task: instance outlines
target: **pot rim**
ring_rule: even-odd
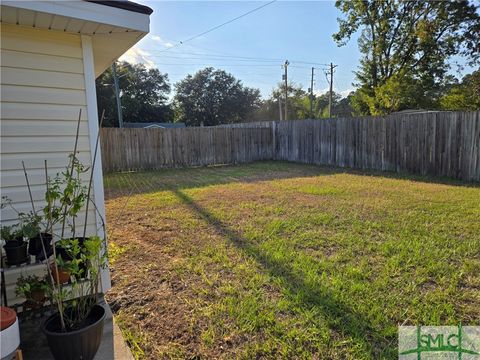
[[[46,320],[43,324],[42,326],[42,330],[46,335],[59,336],[59,337],[75,335],[84,332],[88,329],[93,327],[97,325],[105,319],[106,315],[106,311],[105,307],[99,304],[95,304],[92,308],[96,307],[100,307],[103,311],[102,315],[98,320],[91,324],[85,327],[81,328],[80,329],[68,332],[58,332],[50,331],[46,329],[46,326],[57,317],[60,316],[58,312],[52,315],[48,318]]]
[[[24,246],[28,245],[28,241],[24,241],[24,239],[21,245],[12,246],[8,246],[9,243],[13,243],[13,241],[9,241],[4,244],[6,245],[3,245],[4,250],[5,249],[9,248],[10,249],[20,248]],[[17,241],[18,244],[18,240],[14,240]]]

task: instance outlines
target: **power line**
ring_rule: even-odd
[[[160,52],[164,52],[184,44],[206,34],[218,29],[239,19],[244,17],[265,7],[277,1],[278,0],[273,0],[269,2],[251,10],[234,18],[214,27],[211,28],[203,32],[198,34],[179,42],[173,46],[160,51]]]
[[[284,116],[284,120],[287,120],[288,118],[287,112],[288,94],[288,68],[289,62],[287,59],[284,64],[284,70],[285,92],[285,99]]]
[[[179,55],[192,55],[201,57],[206,59],[209,58],[230,58],[243,61],[246,60],[250,60],[266,62],[276,62],[283,61],[283,59],[279,58],[252,57],[247,56],[231,55],[219,55],[199,53],[185,52],[174,52],[174,54]],[[290,60],[291,63],[305,64],[314,65],[325,66],[329,66],[329,64],[300,60]],[[173,57],[169,55],[161,55],[149,54],[149,56],[154,57]],[[152,49],[142,49],[148,51],[154,51],[161,52],[160,50]]]
[[[154,61],[155,65],[174,66],[212,66],[212,64],[204,63],[162,63]],[[213,66],[245,66],[250,67],[254,66],[263,67],[279,67],[279,65],[277,64],[237,64],[233,63],[231,64],[216,64]]]

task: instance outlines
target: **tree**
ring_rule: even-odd
[[[452,85],[446,94],[440,98],[440,103],[442,110],[467,110],[471,111],[480,110],[480,69],[470,74],[465,76],[460,84],[456,84]]]
[[[146,69],[143,64],[130,64],[126,62],[122,62],[117,67],[117,75],[119,78],[119,83],[121,98],[122,110],[124,122],[173,122],[173,111],[167,103],[167,96],[170,91],[170,87],[167,74],[162,74],[157,68]],[[113,74],[110,67],[96,80],[97,100],[99,113],[105,109],[105,115],[104,126],[118,126],[118,120],[116,102],[114,88]]]
[[[291,120],[298,119],[306,119],[310,117],[309,114],[310,110],[308,94],[303,90],[301,85],[298,85],[292,82],[288,84],[287,91],[287,97],[288,101],[287,106],[287,118]],[[276,99],[277,103],[279,98],[282,105],[282,116],[284,116],[285,88],[284,83],[279,83],[277,87],[273,90],[271,96],[271,100]],[[277,113],[277,119],[279,114]]]
[[[184,122],[188,126],[212,126],[220,124],[236,123],[248,120],[248,118],[258,107],[260,103],[260,90],[246,87],[238,80],[230,74],[222,70],[215,70],[212,66],[199,71],[193,75],[189,75],[175,85],[176,93],[174,98],[175,120],[179,122]]]
[[[294,120],[316,118],[328,118],[329,94],[325,93],[320,95],[314,95],[313,102],[313,117],[310,113],[310,94],[303,90],[302,87],[291,82],[288,87],[288,120]],[[279,83],[267,100],[263,101],[258,111],[255,113],[254,118],[257,121],[273,121],[280,120],[280,110],[283,118],[284,112],[285,88],[283,83]],[[332,97],[332,117],[345,117],[352,116],[353,110],[350,104],[350,96],[346,98],[342,98],[340,94],[333,92]],[[281,105],[279,108],[279,100]]]
[[[351,39],[352,34],[360,30],[359,47],[363,57],[356,75],[359,82],[359,89],[353,102],[357,112],[376,114],[387,113],[409,107],[433,107],[438,101],[438,85],[449,68],[448,59],[454,55],[463,55],[471,65],[480,59],[480,43],[477,38],[480,31],[480,17],[477,12],[478,6],[467,1],[389,1],[337,0],[336,5],[346,16],[339,20],[339,31],[333,36],[338,45],[342,46]],[[396,98],[392,100],[387,99],[391,94],[396,94]]]

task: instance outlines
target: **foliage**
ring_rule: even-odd
[[[89,191],[87,187],[82,184],[81,176],[90,169],[84,166],[78,159],[75,154],[70,154],[69,163],[63,172],[57,173],[55,177],[47,179],[47,189],[45,195],[46,205],[43,210],[47,228],[53,231],[54,224],[61,224],[61,232],[60,239],[54,247],[54,265],[58,274],[58,268],[69,271],[72,276],[69,286],[65,286],[54,281],[49,265],[46,266],[50,276],[51,296],[52,303],[56,305],[60,316],[63,331],[72,331],[85,325],[85,321],[97,299],[100,270],[106,266],[106,252],[101,248],[105,241],[97,236],[79,239],[76,235],[76,220],[87,201],[93,201],[88,198]],[[57,246],[65,251],[69,259],[67,262],[55,253]],[[71,238],[64,237],[67,222],[71,231]]]
[[[19,213],[19,217],[21,226],[21,231],[24,237],[30,239],[36,236],[40,233],[42,217],[41,216],[30,211],[29,213]]]
[[[1,238],[7,242],[12,241],[23,238],[23,234],[21,229],[20,229],[18,224],[10,226],[2,226],[0,229]]]
[[[288,87],[288,104],[287,108],[289,120],[317,118],[328,118],[329,93],[313,96],[313,114],[310,113],[310,94],[304,91],[300,85],[290,83]],[[260,107],[256,112],[253,119],[257,121],[280,120],[280,110],[283,119],[284,115],[285,86],[280,82],[268,99],[262,102]],[[332,98],[332,117],[345,117],[352,116],[353,110],[350,105],[350,98],[344,98],[339,94],[333,91]],[[281,105],[279,108],[279,100]]]
[[[28,213],[19,212],[13,205],[12,200],[6,196],[2,196],[2,200],[1,207],[3,209],[8,206],[16,213],[19,221],[20,222],[16,224],[11,226],[2,226],[1,231],[1,236],[4,240],[9,241],[17,239],[24,238],[31,239],[39,234],[41,225],[42,217],[32,211]]]
[[[462,79],[462,83],[451,86],[448,92],[440,98],[440,103],[442,110],[469,110],[471,111],[480,110],[480,69],[471,74],[467,75]]]
[[[50,289],[48,283],[45,278],[40,278],[34,275],[30,275],[25,277],[21,276],[17,279],[15,292],[17,296],[21,296],[29,299],[33,291],[37,290],[41,290],[46,292]]]
[[[46,204],[43,210],[45,218],[47,222],[47,229],[52,229],[54,225],[60,222],[62,223],[62,230],[61,237],[64,237],[66,220],[72,220],[69,224],[72,236],[75,237],[76,226],[75,219],[87,200],[87,187],[83,185],[80,177],[90,169],[83,165],[74,154],[69,154],[69,163],[63,172],[59,173],[53,178],[48,177],[47,185],[47,189],[45,193],[45,200]]]
[[[441,82],[450,66],[448,61],[452,55],[463,55],[472,65],[480,59],[480,44],[477,39],[480,28],[480,17],[477,11],[478,6],[468,1],[355,1],[337,0],[336,5],[346,16],[339,20],[339,31],[332,36],[340,46],[345,44],[356,31],[361,30],[358,44],[363,57],[356,75],[359,82],[360,94],[355,98],[356,111],[373,114],[383,114],[407,108],[431,107],[436,105],[436,97],[437,85]],[[394,99],[388,100],[394,94]]]
[[[243,86],[243,84],[229,73],[209,67],[199,71],[193,75],[189,75],[175,85],[176,91],[174,99],[175,117],[175,121],[185,123],[189,126],[209,126],[246,121],[253,111],[258,108],[260,97],[259,90]]]
[[[70,271],[71,279],[69,286],[59,289],[56,295],[56,301],[60,301],[68,305],[62,307],[63,317],[67,331],[71,331],[80,328],[89,314],[92,306],[96,303],[96,296],[98,289],[100,272],[106,265],[106,254],[102,250],[103,240],[97,236],[93,236],[85,239],[80,245],[79,238],[69,239],[63,239],[59,241],[59,246],[64,249],[70,259],[67,263],[59,256],[56,257],[56,264],[59,269]]]
[[[121,100],[124,122],[173,122],[173,111],[167,103],[167,97],[170,92],[170,87],[167,74],[162,74],[158,69],[154,68],[147,69],[143,64],[130,64],[126,62],[122,62],[117,65],[117,75],[119,78],[119,85],[121,92]],[[109,68],[96,80],[97,100],[99,114],[105,109],[105,115],[104,126],[118,126],[117,108],[114,90],[113,70]]]

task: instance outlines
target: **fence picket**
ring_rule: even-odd
[[[209,127],[170,129],[127,129],[101,128],[101,141],[103,172],[156,169],[168,167],[197,166],[243,163],[258,160],[284,160],[324,165],[404,172],[450,177],[471,181],[480,181],[480,112],[445,112],[397,115],[386,117],[369,117],[249,123]]]

